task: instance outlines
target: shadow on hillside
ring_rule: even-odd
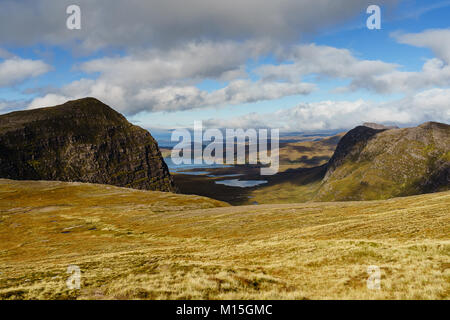
[[[290,169],[272,176],[260,176],[260,167],[250,166],[238,166],[227,168],[209,169],[210,175],[218,175],[218,177],[209,177],[206,175],[195,175],[177,174],[173,175],[175,183],[179,189],[180,193],[204,196],[229,203],[233,205],[238,205],[253,204],[250,194],[257,189],[274,186],[288,182],[294,185],[300,186],[320,182],[323,178],[326,172],[326,165],[310,168]],[[228,179],[238,179],[243,180],[266,180],[267,183],[254,187],[243,188],[239,187],[232,187],[214,183],[217,181]],[[232,174],[241,174],[240,176],[232,177],[222,177],[219,175],[229,175]]]

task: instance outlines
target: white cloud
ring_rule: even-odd
[[[303,76],[313,74],[320,76],[326,76],[331,78],[350,79],[351,82],[348,88],[338,88],[342,91],[355,90],[363,88],[380,92],[387,92],[394,88],[388,87],[381,77],[395,72],[398,65],[376,60],[361,60],[356,58],[349,50],[336,48],[328,46],[321,46],[313,44],[295,46],[290,52],[283,52],[279,57],[280,60],[290,62],[278,65],[269,65],[261,66],[256,72],[265,79],[281,79],[294,82],[300,80]]]
[[[234,124],[266,125],[271,123],[281,128],[312,129],[348,128],[365,121],[412,123],[431,118],[448,120],[448,108],[443,101],[449,97],[447,89],[435,88],[450,86],[450,29],[428,30],[420,33],[392,34],[399,43],[431,49],[437,57],[425,61],[422,69],[414,72],[403,72],[400,65],[383,61],[360,59],[349,50],[314,44],[291,45],[294,41],[298,43],[300,36],[340,22],[364,11],[370,1],[348,0],[282,1],[238,0],[224,1],[194,0],[187,5],[182,0],[152,1],[130,0],[126,2],[117,0],[79,1],[82,11],[82,31],[70,31],[65,28],[65,8],[71,1],[27,0],[20,2],[4,0],[0,14],[0,42],[27,45],[37,43],[64,45],[80,44],[83,49],[89,51],[107,47],[118,47],[127,49],[123,56],[97,58],[80,64],[75,68],[92,76],[64,85],[59,89],[50,89],[29,103],[29,108],[60,104],[71,99],[93,96],[127,114],[135,114],[141,111],[173,111],[241,104],[277,99],[293,95],[307,95],[317,88],[314,84],[303,82],[306,75],[349,80],[349,86],[335,89],[337,93],[365,89],[379,93],[404,93],[407,97],[394,103],[378,104],[366,101],[327,101],[301,104],[293,108],[265,115],[253,114],[233,120]],[[49,71],[50,67],[42,61],[21,59],[0,48],[0,87],[13,85]],[[271,54],[275,55],[279,64],[267,64],[250,71],[249,62]],[[224,86],[220,89],[202,90],[199,85],[205,80],[214,80]],[[13,12],[21,12],[22,19],[17,19]],[[379,4],[395,2],[383,1]],[[261,78],[254,79],[255,74]]]
[[[50,92],[45,96],[34,99],[30,104],[30,108],[42,107],[47,103],[92,96],[97,98],[127,114],[133,114],[143,111],[172,111],[240,104],[275,99],[292,95],[306,95],[315,90],[315,85],[301,82],[284,82],[265,80],[250,80],[245,68],[248,59],[258,57],[274,47],[266,41],[248,41],[246,42],[225,42],[221,43],[205,42],[190,43],[167,51],[153,49],[147,50],[138,50],[129,55],[123,57],[95,59],[81,64],[78,68],[89,73],[99,73],[97,79],[81,79],[64,86],[55,92]],[[199,89],[196,85],[207,79],[215,80],[224,83],[224,87],[210,92]]]
[[[124,57],[94,59],[84,63],[80,66],[81,70],[88,73],[100,73],[99,79],[114,84],[129,86],[148,86],[163,85],[183,80],[200,81],[206,78],[222,80],[231,80],[237,77],[246,77],[245,64],[248,60],[269,52],[274,47],[268,41],[229,42],[214,42],[204,41],[202,42],[193,42],[167,50],[153,49],[136,51]]]
[[[0,87],[4,87],[13,85],[21,82],[33,77],[36,77],[45,73],[51,70],[51,67],[42,61],[38,60],[20,59],[22,58],[15,57],[7,59],[0,62]]]
[[[266,66],[261,67],[258,72],[265,78],[283,78],[291,80],[295,80],[305,75],[312,74],[319,74],[336,78],[343,78],[360,79],[386,73],[395,70],[397,65],[375,60],[360,60],[354,57],[350,51],[346,49],[341,49],[328,46],[320,46],[313,44],[295,46],[290,52],[280,54],[280,59],[287,61],[292,61],[292,63],[286,64]]]
[[[58,105],[67,101],[87,97],[95,97],[115,108],[121,111],[126,111],[132,103],[133,101],[127,101],[126,93],[123,88],[119,86],[115,86],[105,82],[88,79],[82,79],[63,86],[57,93],[49,93],[41,97],[34,98],[29,104],[27,109],[30,109]]]
[[[335,92],[344,92],[365,89],[380,93],[403,93],[409,95],[424,89],[450,86],[450,67],[444,60],[437,58],[426,60],[421,71],[413,72],[399,71],[399,65],[376,60],[365,60],[356,58],[349,50],[312,44],[298,45],[288,49],[276,46],[267,41],[253,41],[240,42],[214,42],[206,41],[189,43],[167,50],[154,49],[134,50],[131,54],[121,57],[95,59],[81,64],[78,68],[85,72],[99,74],[96,80],[82,79],[64,86],[58,91],[32,101],[30,107],[43,106],[43,102],[94,96],[127,114],[134,114],[143,111],[173,111],[241,104],[269,100],[273,100],[292,95],[307,95],[315,89],[315,84],[301,82],[303,78],[310,75],[350,80],[350,84],[343,88],[334,88]],[[260,80],[251,80],[246,68],[249,57],[256,59],[270,52],[276,52],[281,64],[275,65],[263,65],[254,70]],[[224,87],[210,92],[200,89],[196,86],[207,78],[224,83]],[[419,45],[424,41],[421,33],[397,38],[401,41]],[[427,40],[423,45],[435,47],[438,55],[445,58],[447,45],[438,46]]]
[[[348,129],[360,125],[364,122],[372,122],[403,125],[414,125],[428,121],[450,122],[450,89],[430,89],[400,100],[384,103],[376,103],[362,100],[352,101],[325,101],[310,103],[303,103],[290,109],[283,109],[272,113],[260,114],[253,113],[227,120],[219,119],[210,119],[204,122],[204,126],[227,128],[253,128],[257,127],[276,128],[286,131],[312,131],[338,129]]]
[[[155,89],[144,89],[140,91],[136,98],[143,104],[151,105],[153,111],[172,111],[190,109],[195,108],[242,104],[260,101],[277,99],[285,96],[296,95],[305,95],[310,93],[315,89],[314,85],[305,83],[295,84],[290,83],[268,82],[252,82],[248,80],[236,80],[231,82],[224,88],[211,92],[202,91],[193,86],[183,87],[166,87]]]
[[[36,108],[52,106],[59,105],[64,103],[71,99],[72,98],[56,94],[47,94],[47,95],[33,99],[33,101],[29,104],[28,109],[32,109]]]
[[[391,34],[399,43],[406,44],[418,47],[429,48],[435,53],[436,57],[442,60],[447,64],[450,63],[450,29],[431,29],[418,33],[413,33],[405,34],[396,32]]]
[[[370,72],[362,77],[353,77],[349,88],[338,88],[342,92],[364,88],[380,93],[405,93],[410,94],[424,89],[436,87],[445,87],[450,86],[450,29],[438,29],[436,30],[428,30],[418,33],[403,34],[396,32],[390,35],[400,43],[418,47],[430,48],[436,56],[435,58],[427,59],[420,71],[410,72],[401,71],[397,68],[394,70],[384,70],[384,72]]]
[[[82,79],[64,86],[58,92],[50,92],[47,96],[35,99],[30,104],[31,108],[43,106],[44,102],[93,96],[102,100],[126,114],[133,114],[143,111],[174,111],[250,103],[260,101],[273,100],[292,95],[307,95],[316,89],[314,84],[301,82],[303,77],[310,75],[351,80],[348,87],[334,89],[335,92],[346,92],[350,90],[368,89],[380,93],[405,93],[409,95],[415,92],[432,87],[450,85],[450,67],[438,58],[429,59],[418,73],[398,71],[399,65],[373,60],[362,60],[355,57],[349,50],[312,44],[295,46],[287,51],[266,41],[228,42],[219,43],[205,41],[186,44],[166,51],[157,49],[137,50],[128,56],[96,59],[83,63],[78,67],[85,72],[99,74],[96,80]],[[246,70],[246,64],[250,56],[255,59],[269,52],[277,52],[277,57],[286,63],[275,65],[262,65],[253,71],[260,76],[260,80],[251,80]],[[196,85],[206,79],[227,82],[224,87],[210,92],[199,89]]]
[[[233,80],[227,87],[211,92],[203,91],[194,86],[168,86],[153,88],[143,88],[136,92],[131,89],[101,81],[83,79],[62,88],[59,93],[50,93],[42,97],[36,98],[28,105],[29,109],[60,104],[66,101],[91,96],[99,99],[121,112],[128,114],[135,114],[141,111],[176,111],[209,107],[217,107],[255,102],[259,101],[276,99],[291,95],[307,95],[315,89],[314,85],[306,83],[293,84],[289,83],[267,82],[262,83],[245,80]]]
[[[402,43],[429,47],[436,53],[437,58],[427,59],[420,71],[410,72],[400,71],[400,65],[385,62],[377,60],[362,60],[355,57],[350,50],[312,44],[295,46],[290,52],[283,52],[279,57],[284,63],[277,65],[263,65],[256,72],[265,79],[281,79],[294,82],[299,80],[306,75],[313,75],[350,80],[348,87],[335,88],[334,92],[344,93],[361,89],[366,89],[378,93],[403,93],[410,94],[428,88],[450,86],[450,67],[446,60],[450,58],[450,30],[433,30],[417,34],[399,35],[393,35]]]

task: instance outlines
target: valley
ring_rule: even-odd
[[[299,134],[282,138],[279,144],[279,173],[262,177],[260,164],[174,167],[168,158],[168,150],[160,147],[148,131],[130,123],[120,114],[96,99],[86,98],[49,108],[15,112],[0,116],[0,244],[0,299],[449,299],[450,295],[450,176],[450,126],[444,123],[428,122],[416,127],[400,128],[369,124],[328,136]],[[379,270],[380,289],[370,289],[368,267]],[[79,270],[80,288],[72,287],[67,284],[73,270]]]
[[[99,303],[99,315],[142,313],[149,318],[242,318],[249,319],[302,317],[308,311],[325,311],[365,317],[346,302],[332,302],[333,308],[321,308],[317,302],[307,303],[301,300],[450,300],[450,1],[385,0],[376,2],[350,0],[208,1],[155,0],[107,1],[1,0],[0,27],[0,303],[10,306],[13,317],[19,312],[63,316],[69,308],[59,313],[47,307],[48,302],[29,303],[46,309],[41,313],[28,308],[18,309],[16,300],[178,300],[140,302],[141,313],[118,302]],[[94,316],[78,302],[72,302],[82,317]],[[399,314],[416,313],[409,302]],[[391,314],[385,309],[370,309],[369,313]]]
[[[180,191],[185,194],[194,194],[214,198],[235,205],[241,205],[277,203],[289,203],[304,202],[312,199],[326,171],[325,165],[332,156],[337,145],[344,133],[328,137],[318,136],[290,136],[280,141],[279,157],[280,169],[276,175],[261,176],[259,165],[233,165],[216,168],[207,167],[190,169],[178,171],[172,169],[173,178]],[[232,179],[243,181],[262,181],[266,183],[251,187],[234,187],[221,185],[216,182]],[[169,157],[170,153],[166,151],[165,155]]]

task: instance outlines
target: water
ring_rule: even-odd
[[[259,185],[264,184],[268,182],[267,180],[248,180],[230,179],[232,180],[227,180],[215,181],[216,184],[220,184],[233,187],[239,187],[243,188],[250,187],[254,187]]]
[[[218,175],[214,175],[211,174],[207,176],[210,177],[221,177],[219,178],[226,177],[232,177],[241,176],[244,174],[228,174]]]
[[[180,171],[176,170],[178,171],[172,171],[172,173],[175,173],[187,175],[205,175],[209,173],[208,171]]]
[[[187,164],[183,164],[183,163],[178,165],[173,163],[172,159],[169,157],[163,159],[166,163],[171,173],[179,173],[196,175],[205,174],[209,173],[210,172],[203,171],[199,171],[195,172],[195,171],[186,172],[184,171],[200,168],[208,169],[211,168],[221,168],[228,167],[227,165],[219,164],[210,164],[212,165],[204,164],[193,164],[195,163]]]

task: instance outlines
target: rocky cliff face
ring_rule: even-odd
[[[360,126],[348,132],[340,141],[333,156],[328,163],[327,172],[315,199],[325,201],[358,200],[366,200],[385,199],[393,197],[448,190],[450,186],[450,126],[442,123],[428,122],[417,127],[400,129],[375,129],[364,126]]]
[[[87,98],[68,102],[63,105],[26,111],[19,111],[0,116],[0,178],[23,180],[51,180],[99,183],[140,189],[166,191],[174,191],[175,188],[167,167],[162,158],[157,143],[149,132],[128,122],[121,114],[94,98]]]

